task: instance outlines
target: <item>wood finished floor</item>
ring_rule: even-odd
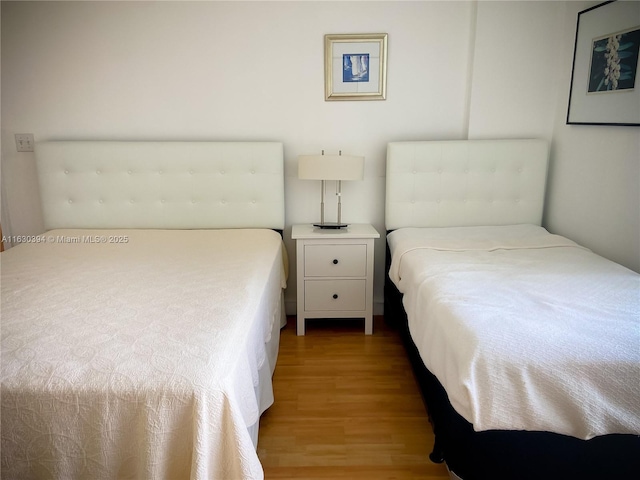
[[[423,479],[449,479],[446,466],[428,461],[434,438],[421,397],[399,335],[385,324],[382,317],[374,318],[374,336],[364,336],[363,320],[312,320],[307,322],[306,336],[298,337],[295,333],[295,317],[289,317],[287,327],[282,330],[279,356],[274,376],[275,403],[263,415],[260,422],[258,454],[264,468],[266,480],[277,479],[325,480],[332,479]]]

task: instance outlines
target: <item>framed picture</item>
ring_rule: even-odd
[[[638,61],[640,42],[640,2],[613,1],[603,3],[581,12],[578,15],[569,101],[566,124],[640,126],[640,83],[638,72]]]
[[[344,100],[386,100],[386,70],[387,48],[387,34],[331,34],[325,36],[325,101]]]

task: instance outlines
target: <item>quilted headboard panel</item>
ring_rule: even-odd
[[[462,140],[458,141],[429,141],[388,143],[387,150],[386,195],[386,228],[390,230],[405,227],[433,227],[522,224],[541,224],[543,211],[548,159],[548,146],[545,140]]]
[[[121,142],[99,141],[38,142],[35,150],[46,229],[63,228],[151,228],[174,229],[224,228],[284,228],[284,197],[283,144],[276,142]]]

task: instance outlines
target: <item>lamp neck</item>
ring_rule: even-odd
[[[337,207],[337,223],[340,224],[342,223],[341,218],[341,180],[337,180],[337,189],[336,194],[338,198]]]
[[[321,213],[320,211],[321,218],[320,223],[323,224],[325,223],[324,215],[325,209],[325,201],[324,203],[325,197],[325,180],[321,180]]]

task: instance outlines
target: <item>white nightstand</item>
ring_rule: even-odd
[[[341,229],[322,229],[307,224],[292,226],[292,239],[296,240],[297,266],[297,335],[305,335],[305,322],[307,318],[365,318],[365,334],[370,335],[373,331],[373,291],[374,239],[379,238],[379,234],[370,224],[353,224]]]

